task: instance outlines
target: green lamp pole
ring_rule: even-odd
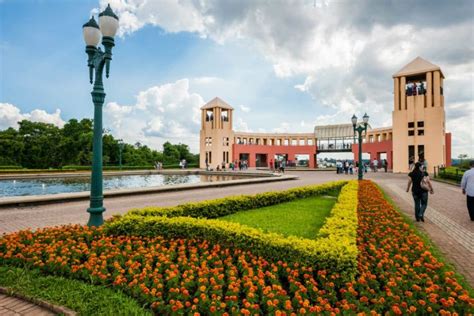
[[[354,135],[357,131],[358,135],[359,151],[359,155],[358,180],[362,180],[363,179],[363,175],[362,150],[362,134],[367,131],[369,117],[366,113],[363,117],[363,123],[359,124],[357,124],[357,120],[358,118],[354,114],[351,120],[353,125]]]
[[[106,77],[109,78],[110,62],[112,59],[112,49],[114,46],[114,37],[119,27],[118,18],[108,4],[106,9],[99,14],[99,27],[93,16],[83,27],[83,34],[86,45],[86,52],[88,56],[88,61],[90,84],[94,83],[93,90],[91,94],[94,105],[93,156],[91,183],[90,206],[87,210],[90,214],[88,226],[99,226],[103,224],[103,213],[105,209],[103,206],[103,185],[102,166],[103,162],[102,151],[103,147],[102,142],[103,131],[102,122],[102,109],[106,95],[104,91],[103,82],[103,71],[105,65]],[[104,51],[98,46],[102,36]]]
[[[119,152],[119,167],[121,171],[122,169],[122,154],[124,146],[124,143],[122,139],[120,139],[118,140]]]

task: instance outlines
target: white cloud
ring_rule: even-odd
[[[239,105],[239,107],[242,111],[243,112],[247,113],[250,112],[251,108],[247,106],[243,105]]]
[[[175,82],[152,87],[138,93],[135,105],[120,105],[115,102],[111,102],[106,105],[104,110],[105,116],[105,124],[110,126],[115,135],[131,143],[140,142],[160,150],[165,141],[186,143],[194,152],[198,152],[199,144],[200,114],[200,108],[205,102],[199,94],[190,92],[188,79],[182,79]]]
[[[29,113],[21,113],[19,108],[9,103],[0,103],[0,129],[5,129],[10,127],[17,128],[18,124],[21,120],[28,120],[38,122],[53,124],[59,127],[63,127],[65,123],[61,117],[61,112],[58,108],[54,113],[47,113],[46,111],[37,109],[34,110]]]
[[[383,1],[259,1],[221,1],[215,0],[197,1],[189,0],[175,1],[169,0],[155,1],[133,0],[100,0],[101,9],[109,2],[120,17],[120,35],[129,34],[147,25],[159,26],[167,32],[191,32],[223,44],[241,39],[262,54],[273,66],[275,76],[306,78],[294,88],[313,96],[315,106],[323,106],[330,117],[346,121],[354,113],[369,112],[374,127],[382,125],[390,120],[392,104],[392,74],[417,56],[421,56],[441,66],[447,75],[445,83],[447,112],[449,118],[450,102],[472,102],[474,98],[472,94],[474,48],[471,44],[474,40],[472,6],[472,1],[459,1],[454,5],[445,1],[424,1],[388,3]],[[454,148],[462,148],[461,138],[469,138],[468,131],[458,131],[459,135],[453,135]],[[458,110],[465,116],[469,115],[469,108]],[[448,127],[458,128],[448,122]]]

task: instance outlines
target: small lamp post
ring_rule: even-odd
[[[102,109],[105,98],[105,94],[103,84],[103,71],[105,65],[106,75],[108,79],[110,68],[110,62],[112,59],[112,49],[114,46],[114,37],[119,27],[118,18],[108,4],[106,9],[99,14],[99,27],[93,16],[87,23],[83,25],[83,34],[86,45],[86,52],[88,56],[89,78],[91,84],[94,83],[91,94],[94,105],[93,153],[93,159],[91,181],[91,185],[90,206],[87,210],[90,214],[88,226],[99,226],[103,224],[103,213],[105,209],[103,206],[103,187],[102,166],[103,162],[102,151]],[[98,46],[101,38],[104,51]]]
[[[357,124],[357,119],[358,119],[355,114],[353,116],[351,120],[353,125],[354,134],[358,133],[359,151],[359,161],[358,176],[358,180],[362,180],[363,179],[362,160],[362,133],[367,131],[367,127],[369,118],[369,116],[365,113],[363,117],[363,123]]]
[[[119,152],[119,165],[121,171],[122,169],[122,154],[124,146],[124,143],[122,139],[120,139],[118,140]]]

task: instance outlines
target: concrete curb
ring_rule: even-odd
[[[226,181],[209,182],[193,184],[186,184],[166,186],[116,190],[104,191],[104,197],[111,197],[146,194],[157,194],[165,192],[179,191],[209,188],[242,185],[290,180],[295,180],[299,177],[292,175],[275,176],[270,174],[260,175],[256,178]],[[45,204],[83,200],[89,199],[90,193],[88,192],[77,192],[73,193],[66,193],[46,195],[36,195],[32,196],[0,198],[0,207],[15,206],[20,206]],[[209,173],[209,174],[228,175],[244,175],[244,173],[222,172]],[[252,175],[250,173],[246,173],[245,175]]]
[[[0,293],[9,296],[14,297],[19,299],[41,307],[55,313],[59,315],[72,316],[78,315],[77,313],[65,307],[56,305],[40,299],[31,298],[15,291],[15,290],[7,288],[0,287]]]
[[[257,176],[262,177],[274,176],[268,172],[248,171],[209,171],[198,169],[167,169],[165,170],[148,170],[116,171],[103,172],[103,176],[122,176],[137,175],[174,174],[195,175],[199,174],[208,175],[223,175],[246,176],[253,177]],[[11,180],[34,179],[42,178],[43,179],[66,178],[80,178],[84,177],[88,179],[91,175],[91,171],[86,172],[64,173],[47,173],[25,174],[16,174],[0,175],[0,180]]]

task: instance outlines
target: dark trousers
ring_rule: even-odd
[[[474,197],[472,196],[467,195],[467,209],[468,207],[469,214],[471,221],[474,221]]]
[[[427,207],[428,199],[428,192],[425,192],[417,194],[413,193],[413,197],[415,206],[415,215],[416,219],[421,219],[424,215],[425,211]]]

